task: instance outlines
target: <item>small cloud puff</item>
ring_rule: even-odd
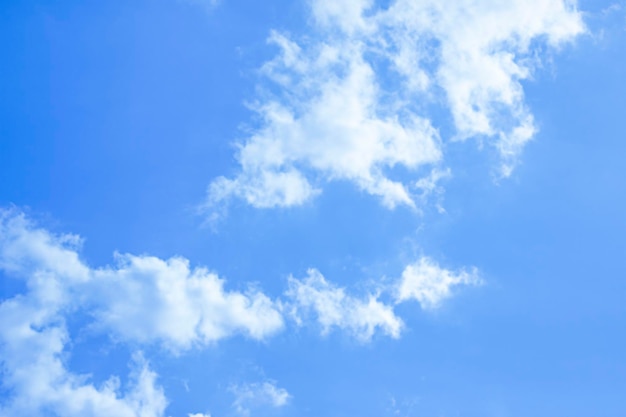
[[[463,285],[481,285],[483,282],[479,276],[476,268],[455,272],[442,268],[430,258],[423,257],[413,264],[407,266],[402,273],[402,277],[396,288],[396,295],[398,303],[414,299],[418,301],[424,310],[431,310],[440,306],[442,301],[452,296],[453,288]]]
[[[275,382],[270,380],[259,383],[251,383],[231,386],[230,391],[236,396],[233,406],[239,413],[246,416],[250,414],[250,409],[269,406],[276,408],[285,406],[292,397],[284,388],[277,387]]]
[[[322,329],[322,334],[327,334],[334,328],[346,330],[363,342],[370,341],[377,329],[394,338],[398,338],[404,324],[400,318],[395,315],[392,305],[388,305],[379,300],[377,295],[371,294],[361,298],[347,294],[345,289],[328,282],[320,272],[314,269],[310,269],[306,278],[299,280],[292,277],[289,280],[289,288],[286,294],[291,301],[291,315],[300,325],[305,317],[312,314],[320,325]]]

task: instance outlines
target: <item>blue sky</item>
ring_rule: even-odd
[[[237,0],[13,1],[0,6],[0,416],[236,417],[241,416],[400,416],[405,417],[626,416],[626,184],[623,110],[626,106],[626,6],[625,2],[544,0],[522,1],[461,0],[444,5],[432,0],[327,0],[246,2]]]

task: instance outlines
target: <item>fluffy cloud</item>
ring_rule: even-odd
[[[428,310],[438,307],[442,301],[452,296],[453,288],[464,285],[481,285],[482,281],[475,268],[468,270],[461,270],[457,272],[442,268],[434,261],[426,257],[422,257],[419,261],[407,266],[402,273],[402,277],[396,288],[397,302],[402,302],[414,299],[418,301],[423,309]]]
[[[148,256],[118,255],[116,267],[90,268],[81,261],[77,251],[78,237],[70,235],[55,236],[30,224],[23,214],[5,211],[0,218],[0,267],[24,278],[27,282],[31,292],[41,293],[41,297],[59,297],[58,302],[69,307],[85,307],[95,316],[96,324],[122,339],[140,342],[160,342],[174,350],[186,349],[195,344],[206,344],[240,333],[255,339],[262,339],[275,333],[283,327],[282,315],[272,301],[261,292],[252,290],[246,293],[224,290],[224,281],[204,268],[190,269],[188,261],[182,258],[161,259]]]
[[[86,310],[94,319],[93,326],[121,340],[142,343],[160,343],[175,352],[240,334],[256,339],[265,339],[284,328],[283,312],[286,308],[297,323],[302,324],[305,318],[313,317],[321,326],[324,335],[334,328],[346,330],[363,340],[369,340],[377,330],[392,337],[398,337],[403,326],[402,320],[396,316],[391,305],[381,301],[380,295],[385,292],[394,294],[398,303],[415,298],[424,309],[432,308],[451,295],[454,286],[479,284],[481,280],[474,269],[455,272],[441,267],[425,256],[405,268],[401,279],[394,285],[380,284],[378,293],[358,297],[326,280],[318,270],[310,269],[304,279],[289,278],[284,301],[274,301],[256,289],[245,292],[229,291],[224,288],[225,281],[203,267],[191,269],[186,259],[177,257],[166,260],[150,256],[118,255],[115,267],[91,268],[79,258],[80,237],[72,235],[55,235],[35,226],[20,212],[13,210],[0,211],[0,268],[25,280],[33,314],[54,307],[55,315],[62,319],[63,315],[80,308]],[[4,301],[7,307],[21,297]]]
[[[247,294],[224,290],[224,280],[203,268],[190,269],[188,261],[182,258],[163,260],[153,257],[124,255],[119,258],[119,263],[115,268],[99,269],[92,272],[93,279],[86,290],[93,294],[93,310],[99,324],[126,340],[142,342],[159,341],[174,349],[185,349],[193,345],[214,342],[240,332],[254,339],[263,339],[282,329],[283,325],[282,315],[267,296],[257,291],[251,291]]]
[[[321,326],[323,335],[329,333],[333,327],[348,331],[362,341],[369,341],[378,330],[394,338],[399,338],[403,324],[402,320],[395,315],[393,307],[380,301],[376,295],[371,294],[363,298],[357,298],[346,293],[345,289],[336,286],[326,280],[317,270],[310,269],[307,277],[301,280],[289,278],[289,288],[286,294],[292,300],[291,307],[292,315],[301,324],[303,317],[313,314]]]
[[[395,305],[413,300],[417,300],[424,311],[434,310],[441,305],[444,300],[453,296],[455,288],[463,286],[478,286],[484,284],[476,268],[463,269],[456,271],[444,268],[428,257],[422,257],[403,269],[401,278],[390,282],[378,282],[376,293],[370,293],[363,297],[352,295],[344,288],[339,287],[330,282],[317,270],[311,268],[304,279],[289,278],[289,287],[285,294],[288,301],[286,305],[291,315],[299,325],[316,321],[321,327],[322,334],[326,335],[335,328],[346,331],[361,341],[368,342],[378,331],[393,338],[399,338],[404,327],[402,319],[396,315],[394,309]],[[389,303],[382,302],[382,296],[386,293],[395,302]]]
[[[284,388],[277,387],[274,381],[267,381],[260,383],[255,383],[238,385],[234,385],[230,388],[236,398],[232,406],[242,415],[249,415],[250,409],[264,406],[281,407],[287,404],[291,396]]]
[[[386,27],[394,49],[390,56],[398,69],[412,84],[425,88],[435,86],[443,89],[460,139],[472,137],[491,137],[502,157],[501,174],[508,175],[514,166],[519,152],[536,131],[532,115],[524,104],[524,93],[520,81],[529,78],[544,49],[557,48],[583,32],[585,27],[574,3],[566,0],[545,0],[500,2],[489,0],[461,0],[451,4],[428,0],[417,3],[407,0],[398,0],[386,11],[379,15],[381,24]]]
[[[18,302],[4,303],[0,306],[0,316],[8,320],[3,322],[0,331],[1,348],[0,353],[3,360],[3,386],[10,389],[13,396],[8,398],[4,404],[0,405],[0,417],[51,415],[69,417],[82,417],[86,416],[101,417],[117,416],[124,417],[156,417],[163,416],[167,401],[161,388],[156,385],[156,375],[143,360],[138,360],[130,376],[130,382],[125,390],[121,390],[119,378],[112,376],[99,388],[87,382],[87,377],[69,372],[63,362],[63,349],[68,339],[64,326],[54,323],[54,318]]]
[[[75,375],[67,370],[63,360],[65,347],[69,340],[64,318],[65,314],[74,307],[68,285],[85,280],[87,271],[71,250],[61,247],[64,242],[77,242],[73,236],[59,237],[55,245],[55,238],[40,230],[26,231],[23,217],[12,217],[0,211],[0,266],[11,271],[29,270],[28,293],[0,302],[0,356],[2,363],[2,385],[15,394],[0,406],[0,417],[54,415],[73,417],[93,416],[148,417],[162,416],[167,402],[161,389],[155,384],[156,375],[139,355],[136,359],[127,389],[121,392],[119,379],[113,376],[100,387],[88,383],[85,376]]]
[[[412,114],[400,116],[383,108],[380,104],[382,92],[376,81],[376,74],[364,57],[363,44],[345,41],[317,46],[310,50],[305,50],[284,36],[275,33],[270,40],[282,49],[281,56],[264,66],[264,71],[286,91],[290,96],[260,102],[256,108],[263,120],[263,126],[240,147],[238,157],[242,170],[235,179],[219,178],[211,184],[209,195],[210,202],[215,203],[236,195],[256,207],[290,206],[301,204],[319,192],[316,184],[311,184],[311,178],[318,177],[320,181],[334,179],[351,181],[364,191],[381,197],[386,206],[393,207],[399,204],[414,205],[410,190],[403,184],[388,178],[384,171],[400,165],[415,171],[422,167],[438,162],[441,157],[438,134],[429,121]]]
[[[0,269],[25,281],[27,292],[0,302],[0,359],[2,366],[2,384],[11,394],[0,407],[0,416],[36,416],[40,415],[83,416],[157,417],[163,415],[167,402],[162,390],[155,384],[156,375],[140,355],[136,357],[128,386],[121,390],[119,378],[113,376],[99,388],[89,383],[87,377],[73,374],[65,366],[66,351],[70,338],[65,322],[67,316],[81,309],[95,316],[95,325],[123,340],[141,342],[159,342],[176,351],[198,344],[213,342],[241,332],[255,339],[263,339],[284,327],[282,316],[269,298],[256,290],[246,294],[224,290],[224,281],[201,267],[190,271],[187,260],[175,258],[166,261],[152,257],[120,256],[117,267],[93,269],[80,260],[77,252],[81,239],[72,235],[54,235],[30,223],[23,214],[15,210],[0,210]]]
[[[302,204],[320,192],[324,182],[334,180],[350,181],[365,192],[379,197],[385,206],[415,206],[416,182],[433,170],[439,170],[444,156],[438,131],[430,117],[431,109],[443,105],[453,118],[456,131],[453,139],[482,138],[493,144],[501,156],[500,175],[509,175],[522,149],[536,131],[532,115],[525,105],[521,81],[530,78],[543,53],[570,41],[585,30],[582,19],[573,2],[566,0],[543,0],[498,2],[493,0],[462,0],[453,2],[397,0],[384,9],[371,0],[314,0],[310,2],[313,18],[310,32],[301,42],[274,31],[269,39],[281,52],[261,69],[274,84],[271,93],[260,94],[254,107],[261,119],[259,127],[239,145],[238,158],[241,171],[233,178],[218,177],[209,187],[208,204],[214,206],[233,197],[241,198],[254,207],[294,206]],[[400,166],[408,170],[410,179],[393,176],[392,168]]]
[[[202,346],[236,334],[243,334],[254,339],[264,339],[283,329],[285,311],[299,324],[312,321],[317,322],[325,335],[334,329],[343,330],[366,343],[378,332],[398,339],[404,324],[394,311],[395,304],[416,298],[424,309],[432,309],[451,294],[454,286],[480,284],[475,270],[454,272],[440,267],[426,257],[405,269],[401,278],[391,285],[380,282],[377,293],[356,296],[326,280],[317,270],[311,269],[304,279],[289,278],[283,301],[274,301],[259,291],[240,292],[224,290],[224,281],[204,268],[191,269],[184,258],[161,259],[148,256],[119,255],[115,267],[93,268],[81,261],[79,254],[81,239],[73,235],[56,235],[34,225],[18,210],[0,210],[0,270],[25,282],[26,292],[0,302],[0,356],[3,369],[2,385],[12,393],[0,407],[0,416],[35,416],[45,412],[66,416],[90,416],[155,417],[163,415],[167,401],[161,388],[156,385],[156,375],[140,355],[135,358],[129,381],[123,388],[115,375],[100,386],[89,383],[89,377],[74,374],[65,367],[70,338],[65,319],[80,310],[88,313],[93,319],[93,327],[120,340],[140,343],[158,343],[176,353],[194,346]],[[233,405],[243,414],[251,407],[260,405],[283,406],[291,396],[271,382],[233,386],[237,399]],[[385,303],[380,296],[386,293],[395,303]]]

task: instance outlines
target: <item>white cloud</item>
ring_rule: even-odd
[[[353,182],[362,190],[381,197],[386,206],[393,207],[399,204],[414,206],[410,190],[403,184],[388,177],[384,172],[398,164],[415,171],[424,166],[438,162],[441,156],[438,135],[427,120],[411,114],[403,117],[380,108],[381,92],[372,68],[363,56],[362,45],[354,43],[324,44],[311,51],[306,51],[282,35],[274,34],[270,40],[282,48],[282,54],[275,60],[265,65],[264,71],[290,93],[288,98],[260,101],[256,108],[263,120],[263,127],[241,145],[238,157],[243,171],[234,179],[219,178],[210,186],[209,199],[213,204],[233,196],[242,198],[255,207],[290,206],[301,204],[319,192],[318,183],[328,180],[347,180]]]
[[[298,323],[302,323],[302,318],[312,314],[321,326],[323,334],[327,334],[334,328],[346,330],[362,341],[369,341],[378,330],[394,338],[399,338],[403,324],[402,320],[396,316],[393,310],[393,306],[387,305],[380,301],[377,295],[369,294],[363,298],[359,298],[346,294],[345,289],[336,286],[326,280],[318,270],[310,269],[306,278],[299,280],[292,277],[289,280],[289,288],[286,294],[289,299],[293,317]]]
[[[317,22],[324,27],[329,28],[338,27],[347,32],[352,32],[365,29],[368,25],[367,19],[363,15],[364,11],[372,7],[375,2],[374,0],[338,0],[334,1],[311,1],[310,3],[313,15]]]
[[[0,405],[0,417],[54,415],[69,417],[107,417],[111,416],[128,417],[153,417],[162,416],[167,403],[162,389],[155,384],[157,376],[140,356],[136,357],[128,386],[121,391],[119,379],[113,375],[100,388],[88,382],[88,377],[74,374],[67,370],[64,363],[65,351],[69,338],[64,321],[64,315],[72,306],[72,298],[63,283],[48,271],[36,269],[29,283],[29,290],[27,294],[11,298],[0,303],[0,356],[2,364],[2,384],[12,394],[5,397]],[[40,255],[59,254],[60,259],[47,259],[51,264],[74,259],[61,249],[51,250],[43,245],[32,249]],[[4,240],[7,223],[0,221],[1,249],[15,249]],[[70,281],[72,272],[82,275],[82,268],[72,265],[64,265]],[[50,238],[44,232],[35,237]],[[27,236],[20,244],[30,241]]]
[[[520,152],[536,131],[532,115],[525,104],[521,81],[530,78],[543,53],[573,39],[584,31],[582,19],[573,2],[566,0],[460,0],[455,2],[396,0],[385,10],[370,0],[311,0],[313,23],[307,36],[299,42],[274,31],[269,40],[280,49],[279,56],[263,65],[262,72],[274,83],[273,94],[262,93],[253,107],[261,118],[260,126],[240,143],[238,154],[240,172],[233,178],[218,177],[209,188],[208,205],[214,207],[232,197],[241,198],[254,207],[294,206],[302,204],[318,194],[325,181],[348,180],[365,192],[379,197],[384,205],[392,208],[398,205],[415,206],[415,183],[432,169],[439,170],[444,157],[439,134],[430,119],[429,108],[443,104],[453,117],[457,139],[476,137],[487,139],[501,154],[500,175],[508,176],[516,163]],[[410,181],[395,177],[390,170],[399,166],[406,168],[414,178]]]
[[[420,45],[425,42],[437,43],[435,69],[429,74],[431,81],[445,91],[449,108],[454,118],[459,139],[477,136],[493,137],[502,158],[502,174],[507,175],[513,167],[517,157],[526,142],[531,139],[536,130],[532,116],[524,103],[524,93],[520,81],[529,78],[543,48],[556,48],[585,31],[582,19],[573,2],[560,0],[516,0],[503,3],[491,0],[461,0],[450,4],[429,0],[417,3],[407,0],[397,0],[389,10],[381,14],[381,21],[389,30],[388,34],[398,48],[391,56],[402,63],[397,67],[410,79],[414,75],[416,66],[421,67],[432,59]],[[407,55],[413,65],[401,65]]]
[[[55,236],[30,224],[23,214],[4,211],[0,219],[0,267],[25,278],[32,292],[42,292],[41,297],[62,297],[64,303],[85,306],[96,319],[96,326],[104,328],[121,339],[142,342],[160,342],[174,350],[185,349],[197,344],[206,344],[240,333],[255,339],[263,339],[282,329],[283,325],[282,315],[272,301],[260,291],[252,290],[245,293],[224,290],[224,281],[204,268],[191,269],[187,260],[179,257],[165,260],[149,256],[117,255],[117,266],[96,269],[88,267],[79,258],[75,245],[80,240],[72,235]]]
[[[188,417],[211,417],[211,415],[209,414],[196,413],[194,414],[188,414]]]
[[[95,325],[123,340],[141,342],[159,342],[176,351],[197,344],[206,344],[240,332],[258,340],[267,337],[284,327],[282,316],[269,298],[257,291],[242,293],[223,290],[224,282],[203,268],[189,269],[187,260],[175,258],[166,261],[153,257],[121,255],[115,268],[92,269],[80,260],[77,250],[80,239],[72,235],[55,235],[33,225],[18,210],[0,210],[0,269],[25,281],[27,292],[4,300],[0,304],[0,362],[2,366],[2,383],[9,393],[0,406],[0,416],[36,416],[45,413],[69,417],[77,416],[162,417],[167,401],[161,388],[155,384],[156,375],[139,355],[136,359],[128,386],[121,390],[119,378],[113,376],[100,387],[88,383],[88,377],[74,374],[65,367],[66,349],[71,340],[64,319],[81,308],[95,317]]]
[[[236,397],[233,406],[240,414],[249,415],[251,408],[267,406],[278,408],[286,405],[292,396],[283,388],[277,387],[274,381],[263,381],[265,382],[237,385],[232,385],[231,390]]]
[[[39,307],[43,313],[50,305],[60,311],[69,312],[79,308],[85,309],[94,319],[94,326],[121,340],[148,343],[158,342],[175,352],[240,334],[256,339],[265,339],[284,328],[283,309],[287,309],[300,325],[303,318],[313,316],[325,335],[334,328],[346,330],[365,342],[377,331],[398,338],[404,322],[393,312],[393,307],[380,300],[380,292],[390,291],[386,284],[380,284],[378,292],[359,297],[348,294],[345,289],[328,282],[319,271],[311,268],[301,281],[290,276],[286,293],[287,302],[274,301],[258,290],[243,292],[229,291],[224,288],[225,281],[203,267],[191,269],[186,258],[176,257],[165,260],[152,256],[117,255],[117,263],[114,267],[91,268],[79,258],[80,237],[72,235],[54,235],[32,224],[17,210],[0,211],[0,268],[24,279],[29,287],[29,297],[38,302],[37,307],[31,306],[34,315]],[[425,309],[434,307],[451,295],[453,286],[481,283],[475,269],[455,272],[442,268],[429,258],[424,257],[405,268],[402,278],[392,291],[398,302],[416,298]],[[429,189],[433,185],[428,181],[418,186]]]
[[[207,344],[240,333],[259,340],[272,335],[283,328],[282,315],[271,300],[261,292],[252,290],[247,293],[224,290],[224,280],[203,268],[190,269],[188,260],[181,258],[163,260],[154,257],[125,255],[119,257],[119,264],[114,268],[99,269],[92,272],[93,279],[85,290],[92,294],[94,314],[98,323],[124,339],[142,342],[159,341],[174,349],[184,349],[196,344]]]
[[[396,315],[394,309],[395,305],[412,300],[417,300],[424,311],[432,310],[437,308],[447,299],[453,296],[455,288],[463,286],[475,286],[484,284],[476,268],[463,269],[455,271],[444,268],[428,257],[422,257],[415,262],[405,267],[400,278],[391,282],[387,281],[378,283],[376,292],[360,297],[349,294],[346,289],[327,281],[319,271],[311,268],[304,279],[289,278],[289,288],[285,293],[287,300],[285,307],[297,324],[301,325],[315,321],[320,325],[322,334],[326,335],[336,328],[348,332],[361,341],[368,342],[378,331],[393,338],[399,338],[404,327],[402,319]],[[388,304],[381,300],[381,296],[386,293],[396,302]]]
[[[419,261],[407,266],[402,273],[402,277],[397,286],[396,292],[397,302],[402,302],[413,299],[417,300],[425,311],[437,308],[446,299],[453,295],[453,288],[464,285],[479,285],[483,283],[475,268],[468,270],[461,270],[457,272],[442,268],[435,262],[429,258],[423,256]]]
[[[366,343],[378,332],[398,339],[404,324],[394,311],[394,305],[380,301],[381,293],[391,292],[398,303],[412,299],[418,300],[424,309],[432,309],[452,294],[452,287],[481,283],[474,270],[454,272],[441,268],[426,257],[405,269],[401,280],[391,286],[381,283],[377,292],[358,297],[327,281],[318,271],[311,269],[303,280],[290,278],[285,302],[273,301],[259,291],[238,292],[224,290],[224,280],[203,268],[190,269],[188,261],[182,258],[161,259],[148,256],[119,255],[116,267],[92,268],[81,261],[78,251],[81,239],[73,235],[56,235],[34,225],[18,210],[0,210],[0,269],[26,282],[26,292],[0,302],[0,360],[3,368],[2,385],[11,392],[0,407],[0,416],[39,415],[44,411],[63,416],[91,416],[152,417],[162,416],[167,404],[163,390],[156,385],[156,375],[139,355],[135,360],[129,382],[121,388],[119,378],[113,376],[99,387],[89,382],[89,377],[74,374],[64,366],[71,339],[64,319],[80,309],[94,318],[93,327],[124,341],[161,344],[175,352],[240,334],[256,339],[265,339],[284,328],[283,311],[287,310],[299,325],[311,319],[320,324],[323,335],[336,328],[345,331]],[[290,397],[287,391],[267,382],[237,386],[232,389],[238,395],[234,406],[242,412],[259,405],[284,406]]]

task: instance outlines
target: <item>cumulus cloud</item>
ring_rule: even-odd
[[[360,340],[369,341],[378,330],[394,338],[399,338],[403,324],[402,320],[394,314],[393,305],[387,305],[378,299],[378,295],[369,294],[365,297],[360,298],[347,294],[345,289],[328,282],[320,272],[314,269],[309,269],[307,277],[301,280],[290,277],[289,282],[289,288],[286,294],[291,301],[291,313],[298,323],[302,323],[302,319],[312,315],[322,328],[322,334],[327,334],[334,328],[348,331]]]
[[[136,356],[128,385],[121,389],[119,378],[113,376],[99,387],[89,383],[87,377],[71,373],[64,364],[70,337],[65,324],[65,318],[81,309],[92,315],[96,326],[122,340],[144,343],[158,342],[175,351],[199,344],[205,344],[240,333],[260,340],[283,328],[282,315],[268,297],[256,290],[245,293],[224,290],[224,281],[202,268],[190,269],[187,261],[181,258],[165,260],[146,256],[120,255],[117,266],[95,269],[85,264],[78,255],[80,239],[73,235],[55,235],[34,225],[18,210],[0,210],[0,269],[12,276],[23,279],[26,285],[26,292],[0,302],[0,361],[2,365],[2,385],[10,393],[0,406],[0,416],[32,415],[150,417],[163,416],[167,401],[161,388],[156,385],[156,375],[141,356]]]
[[[283,315],[285,311],[299,324],[310,318],[319,323],[325,335],[334,328],[347,331],[367,342],[378,330],[394,338],[398,338],[404,323],[395,314],[392,306],[381,299],[382,293],[393,293],[398,303],[415,298],[425,310],[433,308],[450,295],[455,286],[480,284],[476,269],[453,271],[441,267],[427,256],[406,267],[396,284],[378,283],[377,292],[356,296],[329,281],[316,269],[310,269],[304,279],[289,278],[284,301],[273,300],[255,288],[244,292],[225,290],[225,281],[205,268],[191,268],[188,260],[178,256],[165,260],[153,256],[117,255],[115,266],[93,268],[84,263],[79,256],[81,239],[74,235],[56,235],[34,225],[18,210],[2,210],[0,214],[0,269],[25,280],[29,292],[27,298],[37,300],[37,307],[31,306],[33,310],[48,308],[47,301],[59,311],[58,317],[82,308],[94,318],[93,326],[121,340],[142,343],[160,343],[175,352],[210,343],[238,334],[261,340],[271,336],[285,327]],[[13,303],[13,298],[4,302]]]
[[[289,97],[267,99],[258,103],[256,109],[263,120],[263,126],[239,148],[238,158],[241,165],[241,173],[233,179],[219,178],[210,185],[209,202],[216,203],[234,195],[257,207],[291,206],[301,204],[320,192],[319,182],[335,179],[351,181],[364,191],[380,197],[386,206],[393,207],[399,204],[414,205],[410,190],[403,183],[390,179],[384,171],[400,165],[413,170],[438,162],[441,157],[438,134],[429,121],[410,113],[402,117],[381,107],[380,102],[382,93],[376,81],[376,74],[364,57],[363,44],[347,42],[321,45],[311,50],[304,50],[283,35],[274,33],[270,40],[283,50],[276,60],[265,65],[264,71],[288,93]]]
[[[574,2],[567,0],[518,0],[503,2],[491,0],[462,0],[453,2],[396,0],[384,8],[372,0],[311,0],[312,25],[304,38],[296,39],[273,31],[268,40],[279,48],[278,56],[262,66],[262,72],[274,85],[261,93],[253,107],[261,119],[258,128],[240,142],[238,150],[239,173],[231,178],[219,177],[209,186],[208,205],[213,207],[235,196],[256,207],[294,206],[305,203],[320,192],[325,182],[335,180],[349,181],[365,192],[379,197],[385,206],[392,208],[398,205],[415,206],[416,181],[441,168],[444,158],[442,142],[430,110],[442,106],[452,117],[456,131],[452,139],[462,140],[477,137],[493,145],[501,156],[500,175],[507,176],[515,166],[520,152],[537,131],[532,115],[525,104],[522,80],[529,79],[545,51],[554,50],[584,32],[584,24]],[[394,167],[406,168],[411,179],[393,174]]]
[[[446,299],[452,296],[454,288],[464,285],[481,285],[483,282],[475,268],[455,272],[441,267],[433,260],[426,257],[422,257],[416,262],[406,267],[402,273],[402,277],[397,286],[396,291],[397,302],[402,302],[414,299],[418,301],[424,310],[429,310],[437,308]]]
[[[73,234],[57,235],[36,226],[17,210],[0,210],[0,270],[25,282],[26,292],[0,301],[0,354],[3,387],[11,393],[0,406],[0,416],[53,414],[67,416],[102,416],[143,417],[162,416],[167,405],[163,391],[156,383],[157,375],[140,355],[135,358],[128,383],[121,386],[119,377],[113,376],[99,386],[90,383],[87,376],[73,374],[65,365],[71,340],[65,318],[81,310],[93,318],[93,327],[119,340],[140,343],[158,343],[176,353],[195,346],[202,346],[236,334],[243,334],[254,339],[265,339],[284,328],[284,313],[301,325],[310,322],[318,323],[324,335],[335,329],[344,331],[365,343],[378,332],[397,339],[405,326],[394,310],[395,304],[416,299],[425,311],[436,307],[460,285],[475,285],[481,282],[475,270],[450,271],[425,257],[406,267],[401,278],[390,284],[380,281],[375,292],[358,296],[326,280],[318,270],[310,269],[304,279],[289,278],[283,301],[274,301],[256,289],[244,292],[226,291],[224,281],[204,268],[190,268],[188,261],[179,257],[166,260],[148,256],[119,255],[115,266],[92,268],[79,258],[81,239]],[[262,383],[233,386],[237,399],[233,405],[244,414],[250,407],[260,405],[283,406],[291,396],[269,380]]]
[[[72,308],[71,297],[64,284],[48,271],[34,268],[32,279],[28,281],[29,293],[0,302],[0,356],[2,364],[2,384],[12,395],[5,397],[0,405],[0,417],[53,415],[68,417],[81,417],[85,416],[102,417],[114,416],[127,417],[162,417],[167,403],[161,388],[156,385],[156,375],[141,356],[136,356],[128,386],[121,391],[119,378],[113,376],[99,387],[89,383],[87,377],[74,374],[67,369],[64,362],[64,350],[69,340],[64,318],[66,311]],[[35,236],[25,236],[17,245],[26,244],[33,239],[43,245],[32,249],[40,255],[57,255],[47,258],[51,265],[64,260],[74,261],[72,254],[59,248],[49,251],[42,239],[51,238],[43,232]],[[15,268],[18,262],[26,259],[6,259],[6,253],[16,248],[5,241],[7,224],[2,217],[0,224],[0,233],[3,265],[11,264]],[[84,271],[79,265],[70,263],[64,265],[64,271],[68,273],[68,281],[80,277]]]
[[[377,290],[360,297],[352,294],[345,288],[339,287],[326,279],[318,270],[310,269],[304,279],[290,277],[288,289],[285,293],[287,300],[285,307],[297,324],[302,325],[317,322],[321,328],[321,333],[325,335],[336,329],[345,331],[363,342],[369,342],[378,331],[393,338],[399,338],[404,327],[402,319],[396,315],[394,309],[395,305],[416,299],[424,311],[434,310],[446,300],[454,295],[455,290],[463,286],[478,286],[484,283],[476,268],[468,268],[455,271],[442,267],[432,259],[423,256],[413,263],[405,267],[399,279],[376,283]],[[392,302],[382,301],[385,293]]]
[[[427,80],[445,91],[449,109],[453,117],[460,139],[479,136],[492,138],[502,157],[501,174],[508,175],[514,166],[519,152],[536,131],[532,115],[524,103],[524,93],[520,81],[529,78],[544,48],[557,48],[583,32],[584,28],[581,17],[573,2],[560,0],[512,1],[503,3],[490,0],[463,0],[449,4],[430,0],[417,3],[406,0],[398,0],[381,15],[381,21],[390,28],[389,36],[397,47],[392,56],[398,68],[409,80],[415,76],[414,67],[423,68],[425,64],[433,63],[435,69],[430,73],[424,69],[418,75],[426,73]],[[428,52],[434,52],[437,58],[432,62]],[[419,47],[425,43],[431,47]]]
[[[60,297],[65,305],[86,308],[95,318],[95,324],[122,339],[144,343],[159,342],[174,350],[186,349],[196,344],[206,344],[237,334],[243,334],[255,339],[264,339],[283,328],[282,316],[274,302],[256,289],[245,293],[225,290],[222,278],[204,268],[190,268],[188,260],[178,257],[165,260],[149,256],[117,255],[117,263],[114,267],[92,268],[80,260],[76,246],[81,240],[73,235],[56,236],[43,229],[34,227],[21,213],[3,211],[0,220],[0,267],[24,278],[32,291],[41,292],[41,297]]]
[[[119,257],[117,267],[91,271],[93,278],[87,289],[93,296],[93,311],[99,325],[105,327],[123,339],[144,342],[159,341],[174,349],[184,349],[196,344],[206,344],[237,334],[244,334],[254,339],[265,339],[283,328],[282,315],[269,297],[254,289],[246,293],[224,290],[224,281],[215,274],[203,268],[190,269],[188,260],[181,258],[174,258],[167,260],[146,256],[123,255]]]
[[[277,387],[275,381],[266,381],[259,383],[251,383],[231,386],[231,392],[236,396],[233,406],[240,414],[248,416],[251,408],[268,406],[278,408],[286,405],[291,397],[287,390],[283,388]]]

